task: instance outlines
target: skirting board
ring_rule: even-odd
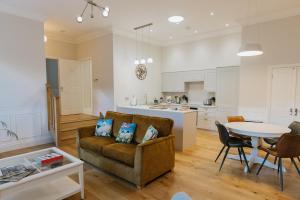
[[[25,139],[18,141],[12,142],[10,141],[5,144],[6,143],[2,143],[0,146],[0,153],[3,152],[5,152],[13,150],[20,149],[28,147],[35,146],[39,145],[52,143],[54,142],[52,137],[50,136],[52,135],[45,135],[43,136],[39,136],[26,139]]]

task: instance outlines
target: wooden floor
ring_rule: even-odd
[[[174,193],[182,191],[186,192],[195,200],[252,200],[284,200],[289,199],[300,200],[300,178],[296,173],[296,171],[288,160],[284,163],[288,171],[284,178],[285,182],[285,188],[283,193],[279,189],[277,171],[267,168],[263,168],[259,177],[255,175],[257,167],[253,169],[251,174],[244,174],[243,167],[240,162],[227,159],[221,172],[218,172],[220,161],[214,164],[214,160],[221,147],[218,137],[215,133],[204,131],[198,131],[197,140],[197,144],[192,148],[182,153],[176,153],[176,162],[174,171],[167,174],[154,181],[141,190],[137,190],[135,186],[121,179],[103,172],[85,163],[85,184],[86,200],[142,200],[146,199],[169,200]],[[0,157],[4,157],[45,147],[49,145],[45,145],[37,147],[1,154]],[[74,145],[62,146],[63,150],[76,156],[76,150]],[[75,195],[67,200],[79,200],[81,196]],[[236,153],[233,149],[230,153]]]

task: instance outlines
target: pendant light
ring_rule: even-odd
[[[135,66],[136,65],[143,64],[150,64],[154,62],[152,56],[147,56],[144,54],[150,53],[150,34],[151,30],[150,27],[154,24],[150,23],[148,24],[147,24],[134,28],[136,35],[136,45],[135,50],[136,48],[136,57],[134,61]],[[138,31],[141,30],[140,37],[140,42],[138,36]],[[144,38],[144,33],[145,29],[146,31],[145,37]],[[138,58],[138,53],[140,58],[139,60]],[[148,38],[147,35],[147,30],[148,32]],[[148,26],[148,30],[146,29]],[[146,47],[144,46],[147,45]],[[139,54],[138,52],[139,50]]]
[[[260,44],[256,42],[249,42],[248,39],[249,39],[247,36],[247,29],[245,32],[245,38],[246,42],[243,44],[242,44],[240,49],[238,53],[237,54],[238,56],[245,57],[258,56],[263,54],[264,53],[262,48],[261,44]],[[248,0],[248,10],[247,23],[246,28],[248,27],[249,23],[249,21],[248,21],[250,17],[249,18],[250,8],[250,0]],[[257,41],[259,38],[259,29],[257,26]],[[256,5],[256,11],[258,8],[257,3]]]
[[[151,44],[150,43],[150,35],[151,31],[150,30],[150,26],[148,26],[148,44]],[[150,56],[149,58],[148,56],[147,63],[152,64],[153,62],[153,58]],[[152,47],[149,47],[151,45],[148,45],[148,52],[149,54],[149,52],[151,48]]]
[[[137,58],[137,52],[138,40],[138,36],[137,38],[138,34],[136,29],[136,38],[135,51],[136,57],[134,63],[135,65],[139,65],[140,63],[138,59]]]

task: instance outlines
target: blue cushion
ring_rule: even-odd
[[[121,126],[119,131],[118,136],[117,136],[115,141],[118,143],[121,143],[130,144],[132,141],[136,128],[137,125],[134,123],[127,123],[123,122]]]
[[[95,134],[97,136],[111,137],[112,132],[112,128],[113,120],[111,119],[99,119],[97,122]]]

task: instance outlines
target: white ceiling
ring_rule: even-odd
[[[145,24],[150,22],[154,22],[152,37],[158,41],[165,42],[170,42],[169,36],[173,36],[173,40],[179,40],[218,32],[222,32],[235,29],[245,22],[247,15],[251,16],[258,21],[300,14],[300,0],[94,0],[101,5],[108,5],[111,9],[110,17],[106,19],[97,14],[93,20],[89,18],[89,9],[82,25],[75,22],[76,16],[80,14],[85,4],[85,0],[0,0],[0,10],[11,12],[19,15],[37,19],[44,20],[46,32],[57,33],[74,38],[109,27],[124,32],[131,32],[134,27]],[[185,17],[185,21],[178,25],[168,23],[167,18],[173,15],[181,15]],[[210,16],[210,12],[215,12],[214,16]],[[224,26],[229,23],[229,27]],[[197,35],[193,32],[197,30]]]

